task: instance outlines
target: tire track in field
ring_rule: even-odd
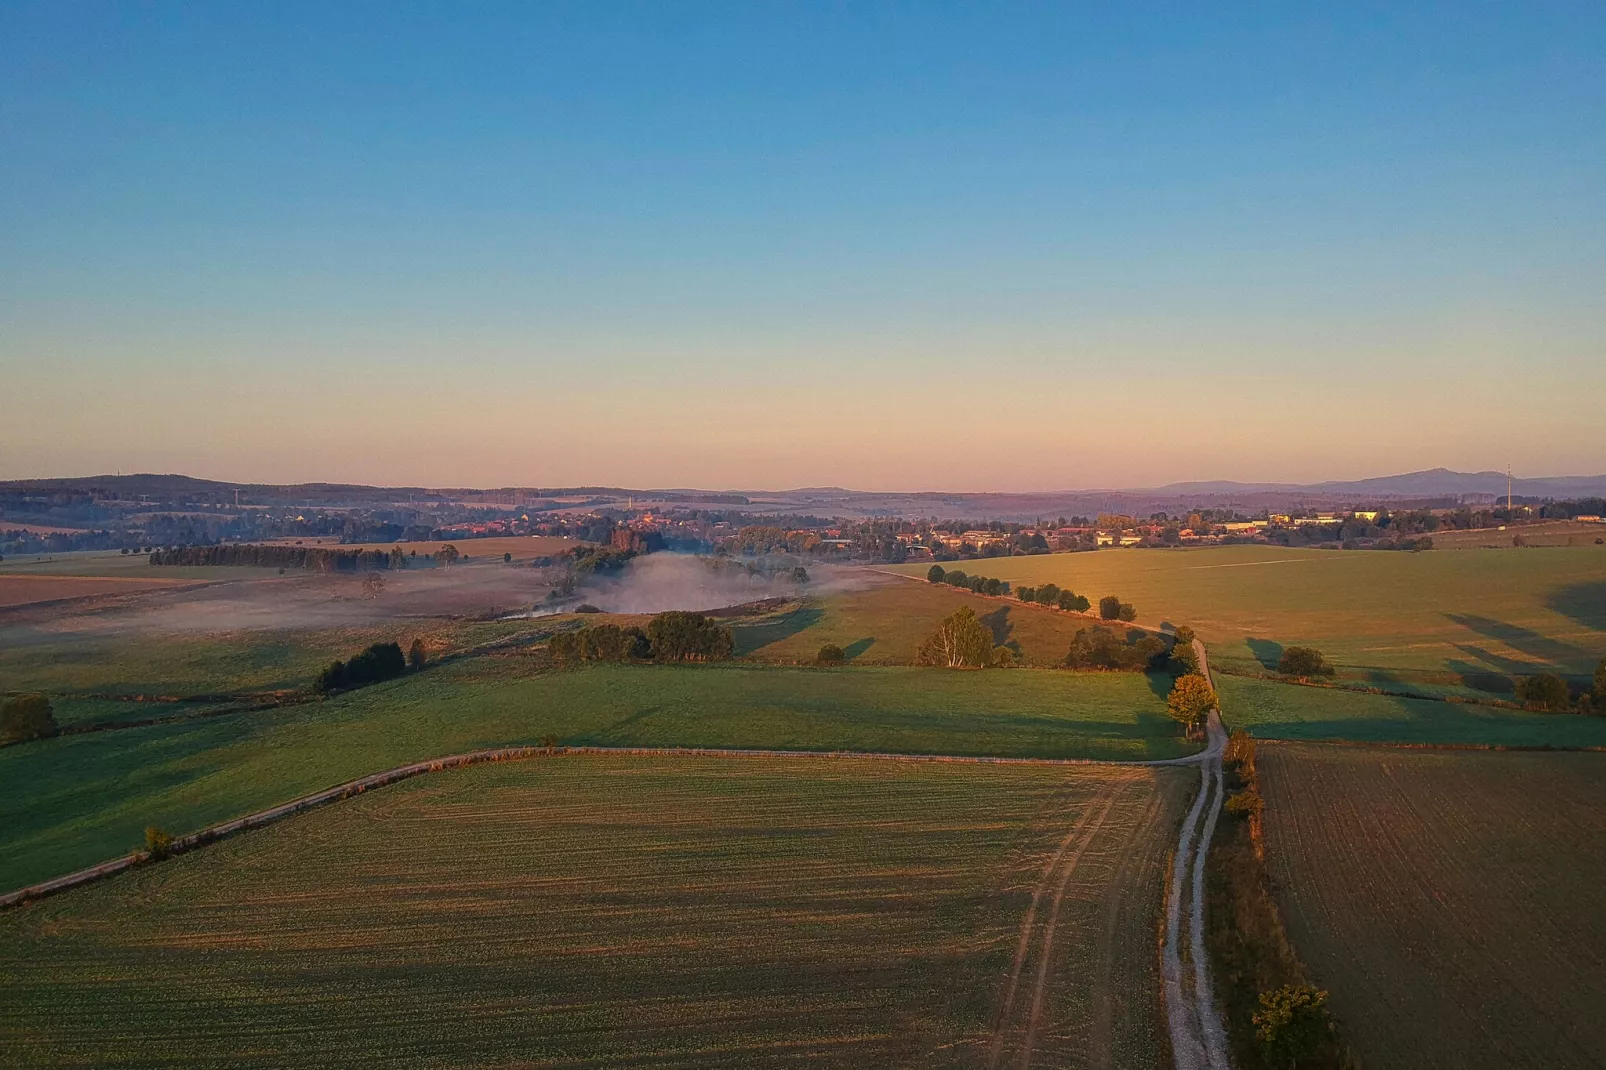
[[[1108,813],[1109,801],[1116,793],[1118,785],[1105,785],[1089,799],[1077,821],[1061,842],[1056,852],[1044,868],[1034,889],[1032,900],[1024,917],[1005,995],[993,1034],[988,1065],[991,1070],[999,1064],[1019,981],[1033,938],[1037,911],[1058,867],[1072,844],[1088,830],[1093,821],[1094,808],[1105,801],[1104,813]]]
[[[1083,854],[1101,830],[1114,804],[1130,788],[1130,783],[1123,783],[1108,795],[1099,814],[1076,849],[1064,862],[1048,920],[1044,928],[1039,953],[1039,965],[1024,1042],[1018,1064],[1021,1070],[1029,1067],[1038,1026],[1041,1019],[1054,936],[1064,894]]]

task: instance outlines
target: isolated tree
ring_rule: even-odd
[[[59,731],[51,703],[44,695],[32,694],[10,698],[0,704],[0,742],[13,742],[53,736]]]
[[[426,649],[421,638],[414,638],[408,653],[408,666],[414,670],[422,668],[426,664],[427,656]]]
[[[834,644],[826,644],[820,648],[816,660],[819,665],[842,665],[846,659],[845,651],[840,647]]]
[[[1108,595],[1099,600],[1099,614],[1100,618],[1107,621],[1116,620],[1119,615],[1122,604],[1118,596]]]
[[[438,562],[443,566],[449,566],[462,556],[454,544],[447,544],[440,549],[435,555]]]
[[[1316,648],[1295,646],[1284,649],[1278,663],[1278,673],[1303,678],[1314,676],[1331,674],[1333,670],[1327,665],[1323,654]]]
[[[503,559],[505,563],[512,563],[512,556],[511,552],[504,552]]]
[[[1120,602],[1117,608],[1117,619],[1124,622],[1130,622],[1135,621],[1137,615],[1134,607],[1132,603]]]
[[[385,580],[378,572],[370,571],[365,574],[362,583],[363,594],[365,598],[377,598],[385,588]]]
[[[1559,676],[1553,673],[1544,673],[1526,678],[1519,684],[1518,693],[1525,706],[1531,709],[1554,712],[1564,712],[1570,707],[1570,695],[1566,682]]]
[[[922,645],[918,652],[917,660],[920,664],[957,668],[986,668],[992,660],[993,643],[992,634],[967,605],[942,621],[938,628]]]
[[[945,572],[941,565],[933,564],[928,571],[927,576],[928,583],[936,584],[944,582]]]
[[[1217,696],[1205,678],[1198,674],[1187,674],[1177,679],[1167,700],[1168,710],[1173,719],[1190,728],[1202,721],[1217,704]]]

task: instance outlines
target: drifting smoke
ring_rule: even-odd
[[[673,610],[708,611],[769,598],[816,595],[857,588],[867,582],[863,574],[847,568],[815,565],[806,566],[809,580],[801,583],[792,579],[793,562],[758,562],[756,571],[750,571],[741,564],[672,553],[658,553],[637,558],[617,577],[596,577],[577,590],[574,598],[556,607],[538,606],[528,616],[538,616],[571,611],[576,601],[591,604],[606,612],[645,614]]]

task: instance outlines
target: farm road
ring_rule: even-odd
[[[1201,787],[1180,831],[1167,903],[1166,925],[1162,956],[1164,1002],[1176,1070],[1230,1070],[1226,1038],[1214,995],[1204,943],[1203,902],[1204,869],[1223,799],[1222,755],[1228,740],[1218,710],[1212,710],[1207,723],[1208,747],[1185,761],[1200,765]],[[1188,893],[1188,944],[1192,970],[1185,974],[1181,955],[1184,891]],[[1194,643],[1202,673],[1210,679],[1204,646],[1197,638]]]

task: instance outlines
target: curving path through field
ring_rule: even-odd
[[[1167,903],[1166,927],[1162,953],[1163,993],[1176,1070],[1230,1070],[1225,1033],[1215,1000],[1204,943],[1204,869],[1223,799],[1222,755],[1228,739],[1217,710],[1212,710],[1207,721],[1208,747],[1191,759],[1200,766],[1201,788],[1184,822],[1178,840]],[[1187,905],[1187,943],[1192,970],[1184,971],[1182,921],[1185,898]],[[1201,672],[1209,679],[1209,670],[1203,643],[1195,639]]]

